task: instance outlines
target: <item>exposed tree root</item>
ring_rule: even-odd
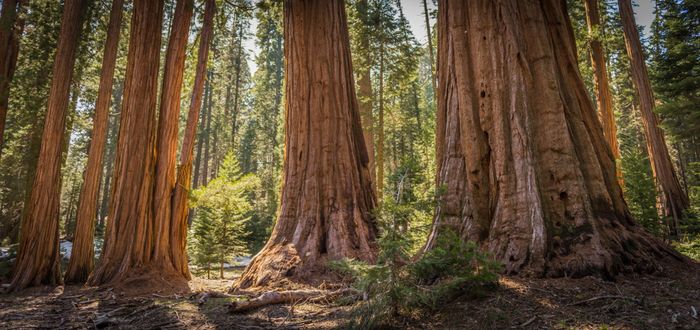
[[[348,293],[358,293],[358,291],[352,288],[346,288],[327,293],[320,291],[276,291],[265,293],[257,297],[238,302],[232,302],[229,306],[229,312],[234,313],[238,313],[261,307],[266,305],[283,303],[309,299],[310,302],[320,302],[336,298]]]

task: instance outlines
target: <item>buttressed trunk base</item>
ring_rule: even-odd
[[[313,1],[285,0],[284,21],[286,72],[286,140],[284,166],[284,179],[279,216],[269,242],[247,267],[234,289],[262,286],[281,278],[289,277],[306,282],[325,272],[325,261],[353,258],[369,262],[375,261],[376,246],[374,242],[376,231],[368,213],[376,204],[370,181],[367,165],[369,161],[363,136],[358,104],[355,93],[346,14],[343,0]]]
[[[580,75],[564,0],[460,1],[441,0],[438,7],[438,60],[437,183],[448,185],[436,214],[435,224],[424,249],[431,249],[446,228],[451,228],[465,240],[477,241],[483,249],[494,253],[496,260],[504,262],[506,273],[540,277],[580,277],[594,273],[610,279],[622,271],[653,272],[657,260],[669,255],[679,260],[687,260],[639,226],[630,213],[617,180],[615,164],[591,100]]]

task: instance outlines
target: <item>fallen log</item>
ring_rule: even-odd
[[[312,291],[275,291],[266,293],[254,298],[241,301],[232,302],[229,306],[229,312],[234,313],[238,313],[268,305],[298,301],[306,299],[310,302],[320,302],[333,299],[349,293],[359,293],[358,290],[351,288],[345,288],[332,292]]]
[[[229,306],[229,312],[233,313],[237,313],[261,307],[266,305],[283,303],[301,300],[304,299],[316,297],[323,295],[324,293],[320,291],[276,291],[263,294],[255,298],[232,302]]]

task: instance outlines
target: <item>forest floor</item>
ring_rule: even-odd
[[[384,328],[391,329],[671,329],[700,329],[700,321],[693,317],[693,308],[700,313],[700,269],[696,263],[684,269],[664,269],[663,274],[655,276],[621,275],[615,283],[592,277],[580,279],[533,279],[505,276],[500,278],[498,287],[477,298],[467,295],[439,306],[407,312]],[[349,317],[350,307],[325,304],[301,303],[294,306],[294,315],[290,315],[290,304],[271,305],[241,314],[229,314],[227,306],[231,298],[211,298],[201,305],[197,303],[198,293],[209,291],[226,292],[239,275],[239,271],[227,272],[224,280],[195,277],[189,284],[189,291],[178,291],[163,278],[160,286],[151,284],[147,291],[160,293],[144,294],[141,287],[118,288],[98,288],[73,285],[57,287],[41,287],[28,289],[16,294],[0,294],[0,329],[274,329],[329,329],[342,327]],[[301,285],[289,284],[285,289],[313,289]]]

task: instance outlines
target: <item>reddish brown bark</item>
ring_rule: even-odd
[[[686,260],[639,226],[630,214],[615,175],[615,163],[579,71],[577,57],[571,44],[572,32],[561,0],[457,1],[441,0],[438,7],[438,65],[437,172],[438,184],[447,184],[447,191],[438,210],[425,248],[430,249],[449,227],[465,240],[476,241],[483,249],[494,253],[494,258],[504,263],[507,274],[554,277],[598,274],[610,278],[622,271],[654,271],[656,259],[671,256],[677,259]]]
[[[87,164],[80,196],[74,241],[70,259],[64,278],[67,283],[84,283],[88,278],[94,264],[94,230],[102,164],[109,122],[109,110],[112,93],[113,80],[119,40],[123,9],[123,0],[113,0],[106,40],[98,93],[96,105]]]
[[[51,86],[47,103],[47,109],[38,162],[29,202],[26,206],[26,213],[17,256],[11,272],[11,285],[8,291],[44,284],[54,285],[62,282],[60,268],[59,245],[59,189],[62,146],[70,93],[71,82],[80,32],[82,26],[83,0],[67,0],[65,3],[53,70]]]
[[[168,269],[172,268],[187,279],[191,278],[187,264],[186,252],[178,247],[185,245],[186,234],[181,233],[180,223],[172,221],[171,217],[172,207],[172,194],[175,187],[179,121],[182,85],[189,29],[194,7],[194,0],[177,0],[166,55],[161,93],[160,107],[157,134],[156,149],[154,206],[155,244],[153,252],[153,260],[159,268]]]
[[[25,4],[25,0],[5,0],[0,11],[0,156],[2,155],[2,151],[4,132],[8,105],[10,86],[16,67],[16,64],[19,52],[19,42],[18,38],[23,33],[25,20],[18,15]]]
[[[376,203],[369,180],[368,157],[363,137],[358,103],[356,98],[344,0],[317,1],[289,0],[284,3],[284,50],[286,66],[286,140],[284,162],[284,177],[279,216],[270,240],[246,268],[236,289],[266,285],[272,280],[288,277],[304,281],[322,274],[326,261],[350,258],[371,262],[375,261],[376,246],[374,242],[376,235],[369,213]]]
[[[681,235],[679,220],[685,217],[684,211],[689,208],[689,200],[687,194],[683,191],[670,158],[663,131],[660,125],[659,116],[653,110],[655,106],[651,87],[648,77],[646,66],[632,7],[631,0],[618,0],[628,56],[629,56],[633,80],[638,100],[651,163],[654,177],[660,182],[664,197],[664,210],[665,216],[674,218],[669,225],[670,235]]]
[[[171,251],[179,251],[178,257],[173,259],[173,264],[187,270],[186,245],[186,240],[189,212],[187,190],[191,189],[193,154],[194,145],[201,104],[209,50],[209,44],[211,37],[214,16],[216,9],[214,0],[206,0],[204,20],[201,33],[194,85],[182,147],[176,183],[174,187],[171,218],[172,224],[171,235],[172,239],[171,246]]]
[[[374,149],[374,123],[373,112],[371,70],[371,53],[367,51],[366,65],[359,74],[359,84],[358,98],[360,109],[364,138],[367,149],[369,160],[367,167],[369,168],[372,189],[376,195],[377,191],[377,176]],[[362,0],[358,6],[358,10],[362,11],[361,16],[366,18],[368,14],[368,5],[366,0]],[[370,42],[368,34],[363,36],[362,45],[365,50],[369,49]]]
[[[592,38],[589,43],[592,66],[594,71],[594,81],[597,107],[600,121],[602,125],[604,136],[610,147],[615,160],[620,160],[620,155],[616,133],[616,129],[609,84],[604,51],[601,43],[598,39]],[[585,0],[586,15],[589,33],[592,33],[595,27],[600,28],[600,19],[597,4],[597,0]],[[622,173],[620,168],[616,166],[616,174],[619,179],[619,183],[623,186]]]
[[[103,250],[93,272],[88,280],[88,285],[99,285],[124,278],[134,269],[148,264],[151,260],[154,243],[153,207],[152,209],[157,85],[159,66],[163,8],[163,0],[134,0],[131,31],[118,140],[108,219]]]

